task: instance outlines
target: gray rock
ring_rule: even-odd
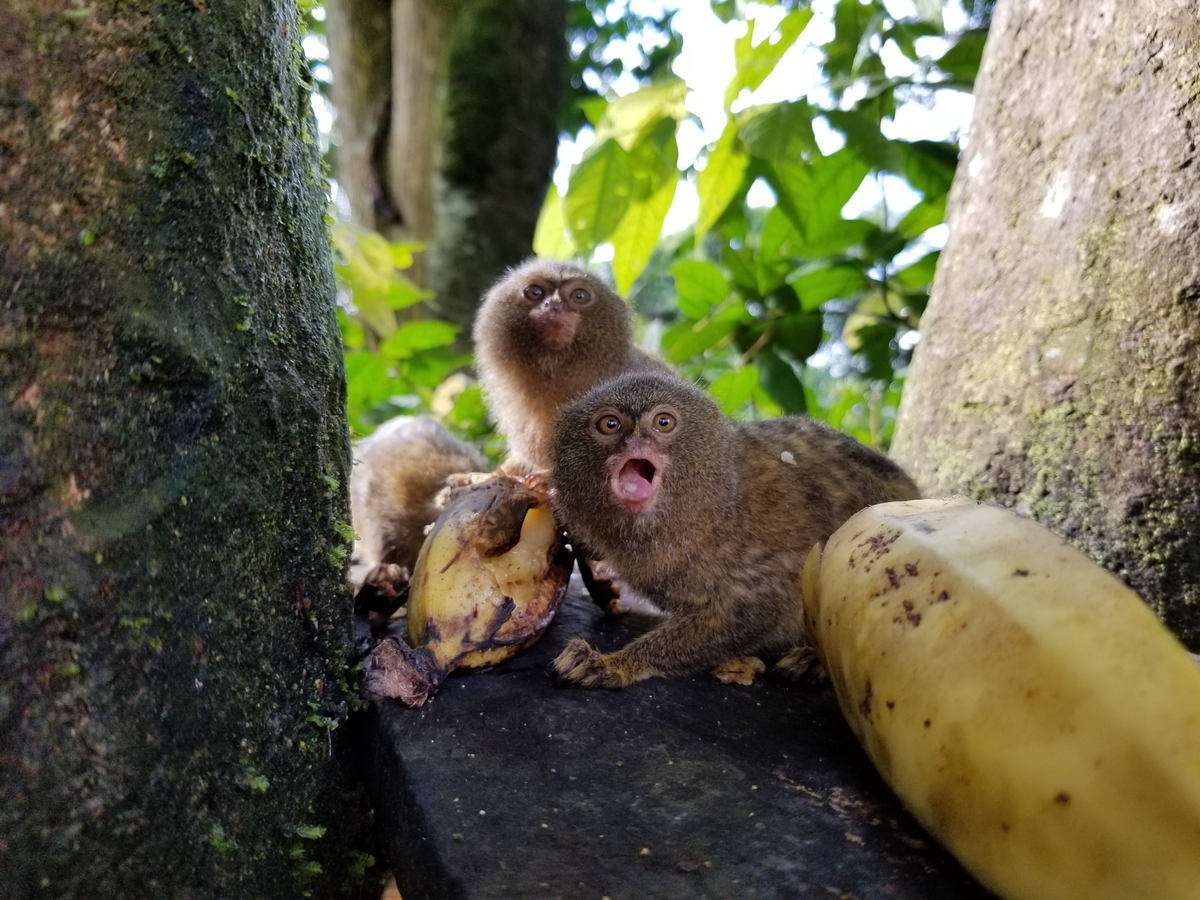
[[[603,650],[611,650],[654,622],[641,616],[606,618],[574,588],[541,643],[494,670],[452,676],[424,709],[410,709],[392,701],[372,711],[368,727],[370,787],[389,862],[405,900],[508,898],[688,898],[779,898],[896,898],[900,900],[984,900],[990,896],[915,823],[879,778],[840,715],[831,688],[794,685],[771,678],[753,687],[724,686],[706,676],[654,679],[617,692],[559,688],[547,673],[548,663],[571,636],[583,636]]]

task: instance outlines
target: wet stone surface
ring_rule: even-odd
[[[617,692],[557,688],[547,673],[548,663],[571,636],[583,636],[602,649],[614,649],[654,620],[632,615],[606,619],[575,584],[552,627],[537,645],[495,670],[452,675],[425,708],[412,710],[392,701],[376,707],[368,717],[368,776],[388,859],[405,900],[452,898],[611,898],[617,900],[736,898],[899,898],[903,900],[984,900],[991,897],[921,830],[880,780],[842,719],[830,687],[795,686],[772,678],[752,687],[722,685],[705,676],[651,680]]]

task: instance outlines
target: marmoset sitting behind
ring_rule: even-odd
[[[474,328],[477,371],[495,422],[507,440],[510,457],[503,467],[512,474],[527,474],[550,467],[548,440],[554,417],[562,405],[595,385],[628,371],[670,371],[662,360],[633,344],[631,316],[624,300],[592,273],[568,262],[532,259],[507,273],[483,298]]]
[[[788,651],[779,664],[785,674],[801,675],[811,662],[802,624],[801,575],[808,552],[861,508],[882,502],[917,498],[917,486],[896,464],[845,434],[804,417],[740,423],[728,420],[701,390],[673,376],[631,373],[599,386],[564,408],[554,424],[551,447],[555,510],[575,542],[613,567],[619,578],[668,613],[668,619],[613,653],[600,653],[576,637],[553,663],[559,680],[584,686],[618,688],[646,678],[709,669],[761,651]]]
[[[354,446],[350,486],[352,525],[359,538],[355,543],[350,574],[351,583],[357,590],[364,584],[397,588],[406,585],[425,537],[425,528],[436,520],[442,509],[435,501],[450,474],[483,471],[489,465],[479,451],[450,434],[439,422],[426,416],[400,416],[390,420]]]

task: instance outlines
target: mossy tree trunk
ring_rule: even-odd
[[[347,193],[353,223],[379,232],[391,240],[398,241],[405,237],[393,199],[387,189],[386,163],[391,107],[391,0],[330,0],[325,5],[327,15],[325,29],[333,72],[332,99],[337,111],[336,175],[339,187]]]
[[[998,4],[977,86],[974,126],[950,201],[950,231],[900,412],[893,451],[930,494],[961,492],[1014,506],[1061,533],[1132,585],[1194,650],[1200,647],[1200,188],[1197,178],[1200,103],[1200,24],[1193,5],[1166,0],[1135,3],[1010,0]]]
[[[366,822],[337,758],[337,725],[350,705],[351,599],[344,584],[349,456],[342,367],[325,213],[296,7],[291,0],[78,5],[70,0],[21,0],[0,5],[0,595],[0,895],[7,897],[345,897],[362,881],[350,871]]]
[[[468,0],[451,29],[445,59],[445,81],[439,93],[439,129],[433,181],[436,218],[434,236],[427,259],[427,286],[437,293],[435,304],[443,317],[469,327],[483,292],[509,267],[532,255],[533,234],[551,177],[557,150],[559,108],[567,83],[566,0]]]
[[[424,241],[429,251],[418,262],[418,280],[436,293],[435,306],[441,316],[469,327],[481,294],[503,271],[531,254],[534,230],[550,179],[556,154],[558,113],[566,85],[566,0],[391,0],[391,89],[388,113],[380,115],[379,78],[362,71],[365,65],[378,73],[381,48],[380,15],[351,0],[332,0],[328,25],[335,98],[344,148],[354,148],[341,162],[339,176],[347,179],[355,220],[392,238]],[[377,146],[381,126],[386,125],[386,149]]]

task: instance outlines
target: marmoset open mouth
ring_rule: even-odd
[[[656,492],[655,478],[657,474],[657,467],[647,459],[633,458],[626,461],[620,468],[614,481],[614,487],[619,499],[638,503],[651,499]]]

